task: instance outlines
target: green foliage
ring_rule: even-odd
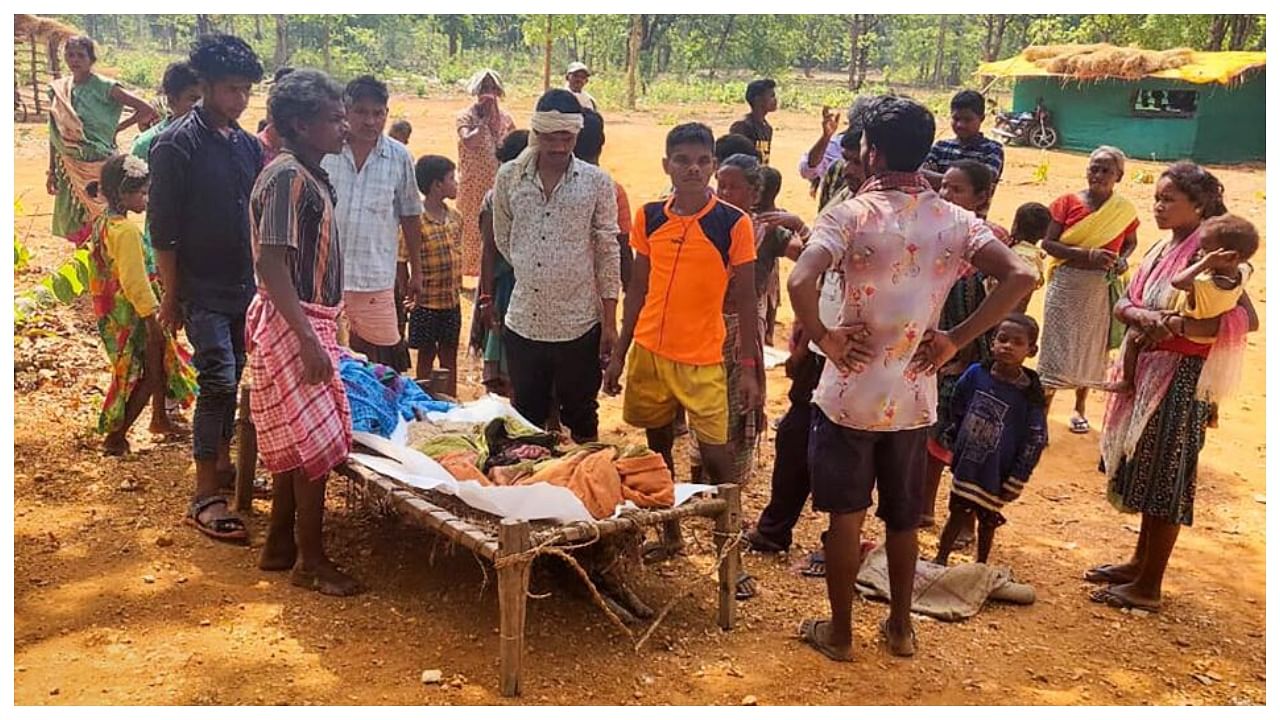
[[[974,71],[986,55],[1006,58],[1030,44],[1109,42],[1158,49],[1185,47],[1208,49],[1216,27],[1230,26],[1226,41],[1247,48],[1265,49],[1265,16],[1160,14],[970,15],[642,15],[641,92],[652,102],[736,101],[735,85],[743,74],[783,77],[790,70],[835,72],[846,85],[852,55],[864,56],[868,81],[898,88],[909,85],[951,86],[972,84]],[[106,65],[125,83],[148,89],[156,88],[166,63],[184,52],[202,25],[210,30],[235,32],[250,40],[269,67],[276,62],[325,68],[341,80],[372,71],[403,88],[454,87],[481,66],[494,67],[514,84],[540,88],[548,18],[551,22],[553,79],[557,82],[566,62],[579,59],[594,68],[593,93],[611,107],[621,106],[632,16],[618,14],[516,15],[510,14],[394,15],[75,15],[62,17],[98,38]],[[719,89],[666,87],[664,78],[714,85],[728,77]],[[857,49],[850,47],[850,26],[857,26]],[[286,46],[276,48],[278,30],[286,34]],[[822,104],[809,97],[796,100],[803,105]]]

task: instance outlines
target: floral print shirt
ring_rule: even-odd
[[[810,241],[827,250],[832,259],[831,269],[843,270],[844,284],[838,324],[866,323],[876,350],[874,360],[860,370],[845,374],[833,363],[826,364],[813,401],[834,423],[857,430],[888,432],[931,426],[935,421],[937,398],[936,376],[918,376],[908,368],[924,332],[935,326],[951,286],[969,269],[968,261],[986,244],[996,239],[989,226],[975,215],[945,201],[914,175],[888,181],[872,178],[856,196],[829,209],[818,220]]]

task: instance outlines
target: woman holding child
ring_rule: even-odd
[[[1115,309],[1115,317],[1146,337],[1136,368],[1132,392],[1114,394],[1108,403],[1102,439],[1103,468],[1109,478],[1108,497],[1121,512],[1142,512],[1141,530],[1134,553],[1126,563],[1101,565],[1086,571],[1085,580],[1108,585],[1092,593],[1091,599],[1114,607],[1159,610],[1164,572],[1181,526],[1192,524],[1199,450],[1203,447],[1213,393],[1205,394],[1206,380],[1215,377],[1214,366],[1223,367],[1222,357],[1242,350],[1244,334],[1257,329],[1257,320],[1247,294],[1241,293],[1236,307],[1217,317],[1195,320],[1177,314],[1179,294],[1173,278],[1194,262],[1205,228],[1203,221],[1226,214],[1222,186],[1213,175],[1189,161],[1170,165],[1156,184],[1154,215],[1158,228],[1171,231],[1171,237],[1150,251]]]
[[[1124,174],[1125,156],[1117,147],[1101,146],[1089,156],[1086,189],[1057,198],[1050,206],[1051,224],[1042,246],[1050,258],[1044,304],[1044,324],[1038,369],[1046,391],[1047,405],[1051,405],[1055,389],[1076,389],[1076,403],[1070,426],[1072,433],[1085,434],[1090,428],[1084,413],[1088,389],[1104,386],[1110,341],[1112,289],[1126,268],[1126,259],[1136,246],[1137,213],[1132,203],[1114,192]]]

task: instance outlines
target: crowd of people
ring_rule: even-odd
[[[606,129],[583,63],[568,66],[565,87],[541,95],[523,130],[501,106],[505,93],[499,73],[481,69],[466,84],[475,101],[457,116],[457,158],[411,155],[407,120],[387,130],[389,93],[385,83],[364,75],[341,87],[319,70],[281,68],[269,82],[267,117],[254,134],[238,122],[266,71],[253,49],[237,36],[208,35],[163,75],[168,117],[93,71],[94,45],[87,37],[66,42],[69,76],[53,83],[49,191],[57,196],[53,232],[92,248],[94,306],[113,378],[99,421],[108,453],[128,453],[127,430],[149,405],[152,433],[182,432],[171,412],[196,400],[191,433],[196,472],[186,523],[215,539],[243,543],[248,530],[226,501],[234,476],[229,451],[242,373],[251,368],[250,408],[262,461],[272,474],[272,512],[260,566],[324,594],[351,595],[360,586],[327,558],[322,537],[326,478],[352,448],[350,411],[336,367],[344,347],[427,380],[437,362],[447,379],[440,392],[456,397],[464,275],[479,275],[468,344],[483,354],[485,388],[506,395],[526,419],[586,445],[600,437],[598,394],[622,395],[623,417],[673,469],[676,437],[689,432],[694,476],[713,483],[746,483],[764,423],[764,346],[773,340],[782,256],[796,261],[785,286],[796,318],[788,339],[789,408],[777,425],[770,501],[743,537],[753,551],[786,552],[808,497],[830,522],[805,574],[825,576],[831,616],[803,621],[800,638],[833,661],[851,660],[854,581],[862,559],[864,518],[874,501],[884,529],[892,598],[881,632],[894,655],[916,652],[910,611],[920,529],[932,527],[944,468],[952,480],[936,564],[976,536],[978,562],[987,562],[1008,504],[1019,497],[1051,440],[1047,412],[1057,389],[1076,391],[1070,432],[1088,433],[1087,391],[1109,390],[1100,445],[1109,498],[1120,511],[1142,513],[1141,533],[1131,559],[1087,570],[1096,603],[1158,610],[1163,575],[1181,526],[1192,524],[1198,457],[1216,404],[1238,385],[1245,334],[1259,327],[1245,285],[1259,240],[1251,223],[1227,213],[1220,181],[1193,162],[1173,163],[1155,183],[1154,219],[1170,235],[1130,270],[1138,224],[1135,206],[1119,192],[1126,158],[1117,147],[1099,147],[1089,158],[1084,190],[1018,207],[1009,232],[987,217],[1004,169],[1003,147],[981,134],[986,102],[973,90],[958,92],[950,104],[952,137],[937,141],[934,114],[906,96],[860,97],[845,118],[824,108],[821,133],[798,167],[820,204],[812,222],[775,204],[784,177],[771,163],[777,85],[764,79],[747,85],[748,113],[719,138],[702,122],[677,124],[661,149],[670,191],[632,207],[625,192],[599,165]],[[680,527],[672,523],[647,550],[660,557],[681,551]],[[115,134],[131,123],[150,125],[126,155],[116,152]],[[1043,328],[1024,311],[1040,286],[1046,291]],[[754,580],[743,574],[738,596],[754,595]]]

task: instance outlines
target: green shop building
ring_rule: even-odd
[[[982,64],[977,75],[1014,79],[1013,112],[1034,111],[1038,99],[1042,101],[1058,134],[1058,148],[1087,152],[1102,144],[1116,146],[1135,159],[1166,161],[1189,159],[1202,163],[1223,164],[1265,160],[1265,52],[1191,52],[1190,62],[1179,67],[1155,71],[1135,78],[1092,74],[1087,77],[1054,73],[1022,54],[1005,60]]]

